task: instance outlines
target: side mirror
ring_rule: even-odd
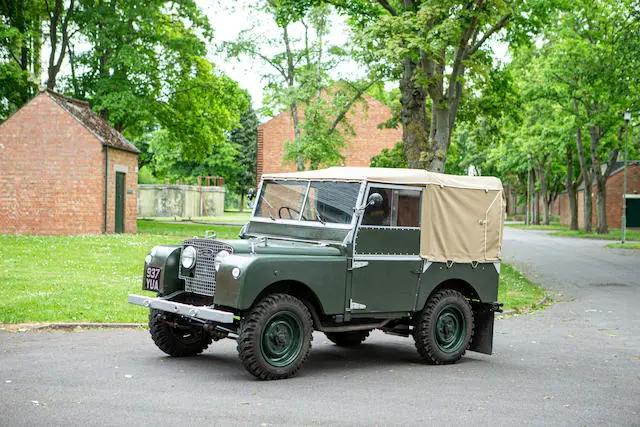
[[[383,202],[383,198],[381,194],[377,193],[371,193],[368,198],[367,203],[355,209],[357,211],[362,211],[366,209],[367,207],[372,206],[380,206]]]
[[[377,193],[373,193],[369,196],[366,207],[367,206],[378,206],[382,204],[383,202],[383,198],[381,194]]]
[[[250,200],[252,200],[255,196],[255,190],[256,189],[252,188],[248,190],[247,194],[247,198]]]

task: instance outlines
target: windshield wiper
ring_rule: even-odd
[[[272,212],[273,206],[265,199],[267,198],[262,198],[262,201],[268,205],[269,209],[269,214],[268,212],[269,217],[271,220],[276,221],[276,220],[272,215],[271,210]]]

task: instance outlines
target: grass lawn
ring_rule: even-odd
[[[514,310],[520,312],[535,308],[535,304],[541,300],[546,294],[543,288],[531,282],[516,268],[508,264],[503,263],[501,267],[501,272],[498,295],[498,300],[504,303],[503,311]]]
[[[193,224],[179,224],[138,221],[138,229],[142,234],[136,235],[84,236],[32,236],[0,235],[0,275],[3,279],[0,289],[0,323],[49,322],[122,322],[144,323],[147,319],[147,310],[127,303],[127,293],[145,293],[141,289],[142,273],[144,258],[150,249],[157,244],[180,244],[184,238],[196,235],[203,236],[205,230],[213,228],[221,238],[236,238],[241,227],[212,226]],[[498,300],[505,303],[505,310],[530,308],[544,296],[544,291],[527,280],[513,267],[503,264]]]
[[[163,222],[174,222],[191,221],[215,223],[225,223],[242,225],[249,221],[251,214],[251,210],[245,210],[244,212],[234,211],[225,211],[223,216],[196,217],[187,218],[179,217],[158,217],[144,218],[142,219]]]
[[[605,240],[621,240],[621,229],[610,229],[608,234],[586,233],[582,230],[574,231],[576,230],[567,230],[553,233],[551,234],[555,236],[572,237],[585,238]],[[640,231],[634,230],[626,230],[626,240],[635,241],[640,241]]]
[[[525,225],[524,223],[515,223],[505,224],[506,227],[529,230],[568,230],[568,227],[560,225],[561,224],[552,222],[550,225],[537,225],[533,224],[529,225]]]
[[[586,233],[582,230],[569,230],[569,227],[560,225],[559,223],[552,223],[548,226],[540,225],[508,224],[505,224],[506,227],[528,230],[541,230],[554,231],[551,236],[572,237],[606,240],[621,240],[621,229],[614,228],[610,228],[608,234]],[[632,230],[626,229],[626,240],[636,241],[640,241],[640,230]]]
[[[236,239],[241,229],[241,225],[235,226],[227,226],[185,223],[163,222],[155,221],[137,220],[138,234],[145,234],[171,236],[190,237],[197,236],[204,237],[206,231],[211,230],[215,231],[218,238],[223,239]]]
[[[607,245],[605,247],[612,248],[631,249],[640,250],[640,242],[625,242],[624,244],[618,243],[611,243]]]

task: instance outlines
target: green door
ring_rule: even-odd
[[[640,228],[640,198],[626,198],[626,205],[627,227],[632,228]]]
[[[351,297],[347,305],[352,315],[414,311],[418,284],[423,263],[419,255],[420,237],[420,199],[421,193],[419,189],[408,187],[377,185],[368,189],[368,196],[374,193],[380,195],[377,202],[366,208],[356,232],[354,244],[354,254],[351,267]]]
[[[125,197],[125,173],[120,172],[116,172],[116,183],[115,206],[115,233],[124,233],[124,225]]]

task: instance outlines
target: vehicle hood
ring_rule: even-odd
[[[340,256],[342,253],[338,247],[312,243],[284,241],[269,238],[266,242],[247,239],[248,240],[230,240],[224,242],[232,246],[236,255],[247,253],[281,255],[302,255],[325,256]]]

